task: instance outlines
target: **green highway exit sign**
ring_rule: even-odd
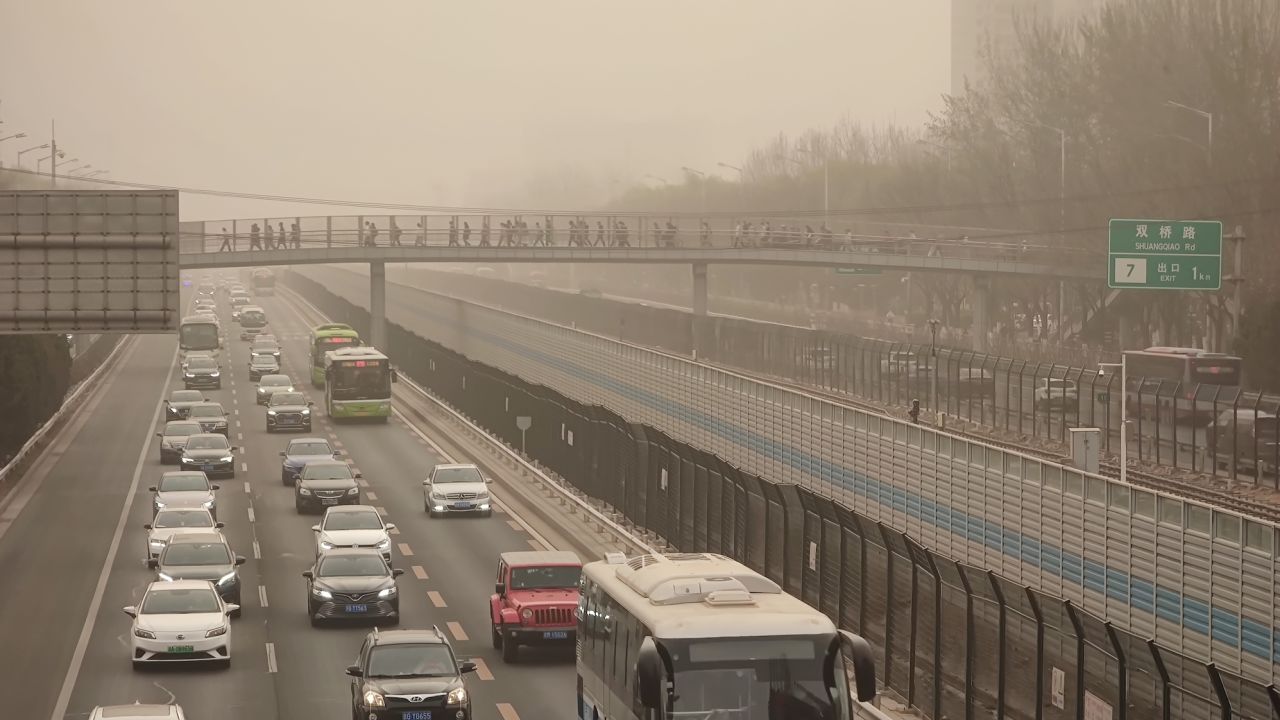
[[[1222,247],[1222,223],[1218,221],[1185,221],[1112,219],[1109,224],[1109,246],[1108,271],[1109,287],[1115,289],[1215,290],[1221,289]]]
[[[834,269],[836,274],[845,275],[872,276],[880,275],[882,271],[877,268],[851,267],[838,267]]]

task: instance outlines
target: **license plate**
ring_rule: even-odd
[[[408,711],[403,713],[402,720],[432,720],[432,711]]]
[[[215,466],[211,464],[205,464],[201,465],[201,470],[208,471],[212,470],[216,467]]]
[[[189,653],[193,652],[193,645],[175,645],[173,646],[168,646],[167,651],[169,653]]]
[[[468,510],[472,508],[472,503],[468,502],[458,502],[453,506],[457,509],[464,510]]]
[[[368,604],[348,604],[346,607],[346,613],[366,613],[368,610]]]
[[[322,505],[337,505],[339,499],[335,498],[321,498]]]
[[[567,639],[568,635],[567,631],[547,631],[543,633],[543,638],[549,640],[560,640]]]
[[[359,410],[354,412],[355,417],[356,416],[368,416],[370,413],[366,411]]]

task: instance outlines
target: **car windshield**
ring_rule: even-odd
[[[199,358],[194,358],[189,360],[187,365],[188,369],[197,370],[211,370],[217,368],[217,363],[212,358],[203,357]]]
[[[353,479],[353,475],[348,465],[342,464],[326,464],[320,465],[310,464],[305,467],[303,474],[303,479]]]
[[[307,401],[305,397],[302,393],[294,392],[277,392],[272,395],[270,402],[270,406],[293,405],[305,405]]]
[[[291,381],[289,377],[285,375],[277,375],[276,374],[263,376],[260,381],[260,385],[266,387],[284,387],[291,386]]]
[[[187,443],[187,450],[225,449],[229,449],[229,445],[227,439],[221,435],[215,436],[206,436],[194,437]]]
[[[199,402],[204,400],[203,394],[199,391],[191,390],[181,390],[171,393],[170,400],[171,403],[187,402]]]
[[[383,525],[379,515],[374,510],[364,512],[331,512],[324,523],[324,530],[357,530],[382,529]]]
[[[401,644],[374,647],[370,655],[366,677],[384,677],[447,676],[458,675],[457,667],[451,652],[445,644]]]
[[[369,555],[325,555],[318,566],[318,576],[323,577],[385,576],[390,573],[386,563],[380,555],[371,554]]]
[[[432,476],[432,482],[436,484],[455,483],[479,483],[483,482],[483,477],[477,468],[471,467],[465,467],[461,468],[447,468],[437,469]]]
[[[206,543],[184,542],[168,545],[162,557],[161,564],[171,566],[200,565],[226,565],[231,563],[231,557],[228,547],[221,543]]]
[[[220,405],[198,405],[192,407],[190,411],[190,417],[195,417],[220,418],[224,416],[224,412]]]
[[[324,442],[297,442],[291,444],[287,450],[287,454],[293,456],[309,456],[332,455],[332,451],[329,445]]]
[[[154,528],[209,528],[214,527],[214,522],[208,512],[203,510],[188,510],[176,509],[174,510],[163,510],[157,513],[152,524]]]
[[[532,567],[512,568],[510,589],[539,589],[562,588],[576,588],[579,583],[581,572],[581,567],[565,566],[554,566],[550,567]]]
[[[221,608],[216,594],[209,588],[197,589],[159,589],[148,592],[140,610],[141,614],[179,614],[212,613],[220,612]]]
[[[169,437],[180,436],[188,436],[201,433],[203,431],[198,424],[190,423],[171,423],[166,425],[164,435]]]
[[[201,474],[178,474],[165,476],[158,487],[159,492],[207,491],[210,487],[207,477]]]

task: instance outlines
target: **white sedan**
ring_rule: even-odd
[[[195,533],[206,533],[222,529],[225,524],[215,521],[208,509],[202,508],[169,508],[158,510],[152,522],[145,524],[144,529],[148,530],[148,558],[157,558],[168,542],[176,535]]]
[[[139,605],[124,607],[124,612],[132,618],[132,661],[135,669],[142,665],[159,662],[214,662],[229,668],[231,659],[230,613],[239,609],[239,605],[223,603],[210,581],[204,580],[154,581],[147,588]]]

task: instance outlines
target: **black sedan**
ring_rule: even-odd
[[[399,623],[399,599],[395,578],[403,574],[403,570],[390,568],[379,551],[371,549],[333,549],[321,555],[311,569],[302,574],[307,581],[307,599],[308,615],[313,626],[326,620],[345,619],[387,619],[392,626]]]
[[[229,444],[225,436],[214,433],[192,435],[183,449],[180,459],[181,470],[200,470],[210,477],[218,476],[231,478],[235,477],[235,461],[234,452],[238,449]]]
[[[352,471],[351,467],[345,462],[333,460],[311,462],[305,465],[295,482],[295,507],[298,512],[318,512],[329,506],[360,504],[360,492],[356,479],[361,477],[360,473]]]

